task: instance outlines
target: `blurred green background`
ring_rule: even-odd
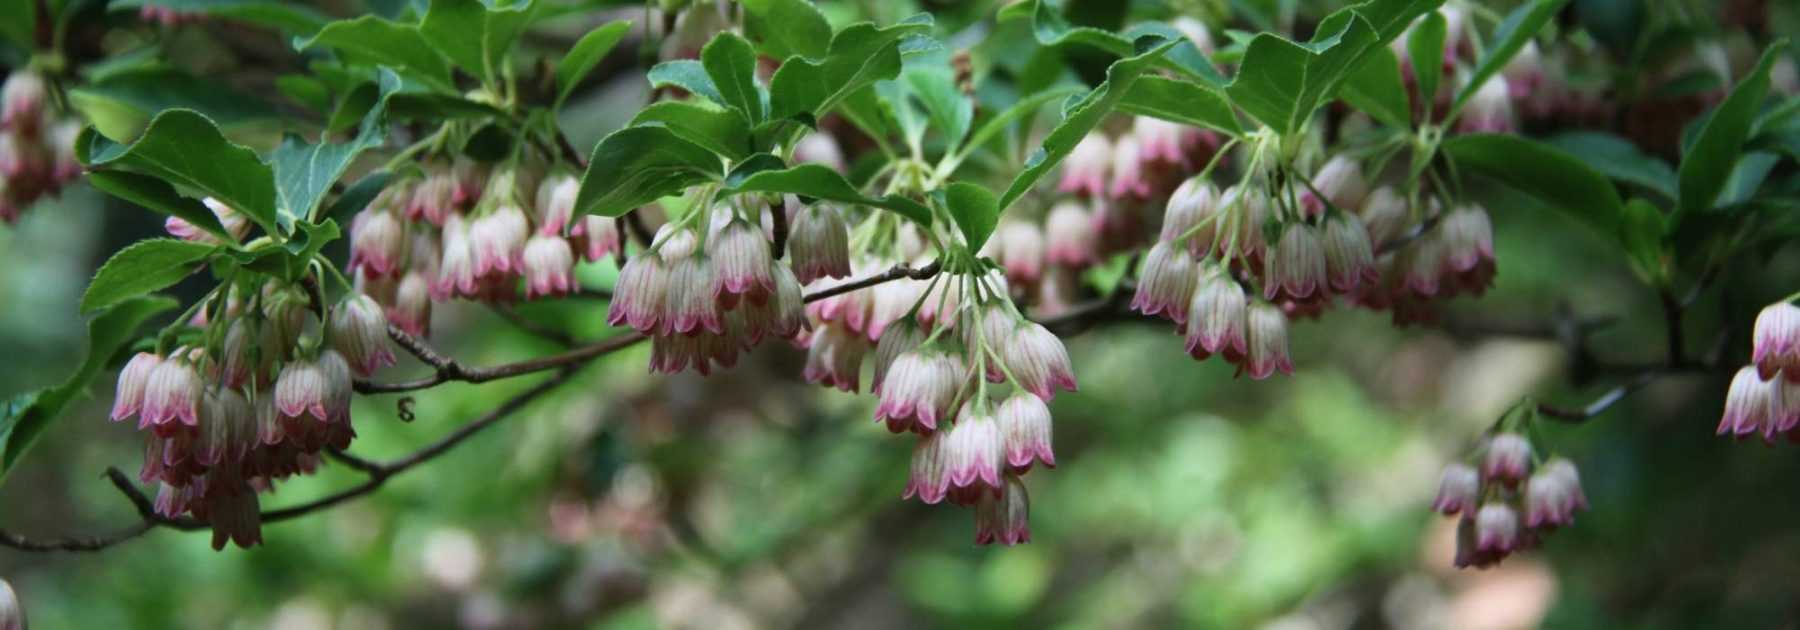
[[[577,380],[445,456],[339,508],[268,526],[262,548],[212,552],[205,535],[159,530],[102,553],[24,554],[0,548],[0,573],[22,596],[33,628],[341,628],[1173,627],[1242,628],[1792,627],[1800,616],[1800,464],[1792,448],[1713,438],[1728,373],[1667,376],[1585,425],[1542,424],[1533,442],[1578,463],[1593,507],[1574,526],[1487,572],[1450,569],[1454,522],[1427,511],[1439,469],[1523,396],[1578,407],[1620,380],[1586,363],[1642,364],[1662,358],[1664,333],[1655,295],[1640,286],[1611,240],[1518,197],[1488,190],[1501,274],[1486,298],[1455,300],[1442,327],[1393,329],[1384,313],[1343,310],[1294,326],[1295,377],[1256,382],[1233,378],[1228,364],[1190,361],[1167,325],[1115,322],[1068,340],[1082,389],[1055,399],[1057,469],[1030,473],[1033,543],[1012,548],[974,546],[971,510],[899,501],[912,445],[871,421],[874,400],[809,386],[798,380],[803,351],[768,343],[736,368],[711,377],[647,375],[647,346],[615,355],[584,369]],[[83,284],[107,253],[159,230],[161,221],[79,186],[0,235],[0,357],[0,396],[55,383],[75,365],[84,334],[76,307]],[[134,521],[133,508],[99,476],[109,466],[135,471],[142,443],[133,427],[105,421],[110,376],[48,434],[0,488],[0,527],[35,537],[102,533]],[[539,376],[478,386],[452,385],[416,394],[415,422],[398,419],[399,396],[358,397],[355,453],[378,460],[398,456],[437,438]],[[1726,365],[1743,363],[1755,310],[1795,288],[1800,257],[1781,249],[1724,273],[1690,310],[1687,331],[1696,351],[1724,334]],[[473,305],[441,305],[433,342],[469,364],[488,365],[556,350]],[[643,96],[642,78],[628,75],[592,93],[563,121],[582,146],[617,124]],[[605,330],[599,303],[567,302],[520,309],[589,339]],[[296,504],[361,481],[338,465],[264,496],[265,508]],[[1560,316],[1619,318],[1577,352],[1540,333]],[[890,19],[916,7],[847,2],[831,11]],[[992,7],[926,3],[922,9],[979,15]],[[389,378],[423,372],[405,362]]]

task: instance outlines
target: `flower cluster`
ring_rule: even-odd
[[[258,493],[272,490],[275,481],[316,470],[323,448],[346,449],[355,435],[350,414],[353,375],[366,375],[396,360],[387,344],[387,325],[380,306],[367,295],[354,294],[321,311],[302,287],[268,279],[258,286],[249,282],[230,285],[199,304],[190,324],[197,332],[189,343],[167,351],[141,352],[132,357],[120,373],[110,417],[116,422],[135,417],[147,440],[140,479],[161,484],[154,509],[168,519],[188,513],[212,526],[214,548],[222,548],[228,540],[243,548],[261,542]]]
[[[573,215],[579,182],[567,169],[538,167],[528,163],[492,167],[461,157],[448,161],[428,161],[421,165],[425,175],[389,186],[353,219],[350,238],[352,247],[350,265],[360,288],[383,305],[390,321],[413,335],[429,333],[432,304],[456,298],[502,303],[519,300],[521,288],[526,299],[569,294],[578,289],[573,270],[578,260],[595,261],[621,250],[620,234],[613,218]]]
[[[1459,568],[1493,566],[1513,552],[1536,547],[1543,535],[1573,523],[1575,511],[1589,508],[1576,466],[1566,458],[1554,457],[1537,464],[1531,443],[1519,433],[1503,432],[1489,436],[1479,450],[1480,468],[1461,462],[1449,464],[1443,472],[1432,510],[1448,516],[1460,515],[1454,564]]]
[[[1729,385],[1725,409],[1716,433],[1741,438],[1760,433],[1766,441],[1772,442],[1777,434],[1786,434],[1790,440],[1800,441],[1800,432],[1790,432],[1800,421],[1800,308],[1785,300],[1766,306],[1754,322],[1752,364],[1739,369]]]
[[[21,69],[10,73],[0,87],[0,220],[14,224],[24,211],[41,198],[56,195],[83,170],[74,153],[75,140],[83,127],[79,120],[58,115],[49,105],[50,85],[44,76],[30,69]]]
[[[767,338],[793,338],[804,326],[802,286],[794,270],[775,261],[771,236],[763,229],[761,217],[771,212],[788,212],[751,197],[740,197],[732,202],[715,204],[659,229],[649,248],[632,257],[622,268],[608,315],[609,324],[628,326],[652,338],[651,370],[673,374],[690,368],[702,374],[735,365],[739,354],[750,350]],[[795,263],[811,275],[829,266],[816,251],[794,256]],[[810,250],[815,233],[828,231],[807,225],[807,235],[794,245],[796,250]],[[799,208],[800,220],[810,212]]]

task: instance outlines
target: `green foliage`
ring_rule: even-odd
[[[1787,48],[1784,41],[1765,50],[1757,66],[1733,88],[1723,103],[1711,113],[1699,131],[1691,148],[1685,151],[1678,169],[1679,197],[1678,215],[1710,210],[1718,200],[1727,183],[1727,178],[1734,167],[1769,88],[1769,72],[1778,56]]]
[[[217,199],[240,212],[272,235],[277,233],[276,194],[273,171],[252,149],[230,142],[208,118],[191,110],[174,109],[164,111],[153,119],[141,137],[129,144],[119,144],[90,130],[77,141],[77,155],[87,167],[97,170],[120,168],[160,178],[175,185],[195,190]]]
[[[970,251],[979,251],[994,231],[1000,212],[997,200],[992,192],[981,186],[963,182],[953,182],[945,188],[945,207],[964,236]]]
[[[81,310],[84,314],[91,314],[168,287],[197,271],[201,267],[197,264],[218,249],[215,245],[176,239],[160,238],[140,241],[117,252],[98,271],[82,297]]]
[[[596,67],[618,43],[630,28],[631,23],[626,20],[615,20],[587,32],[558,62],[555,69],[557,92],[555,104],[559,108],[579,85],[580,81]]]
[[[628,127],[608,135],[594,149],[588,160],[588,167],[582,178],[576,213],[618,216],[661,197],[679,194],[690,186],[722,177],[723,171],[719,157],[701,145],[689,141],[662,125]]]
[[[390,67],[410,77],[424,81],[437,88],[452,89],[449,63],[417,26],[399,23],[375,16],[367,15],[355,19],[332,22],[310,37],[295,37],[294,48],[304,51],[317,47],[332,48],[348,61]]]
[[[417,30],[427,44],[456,65],[490,85],[500,80],[506,56],[532,19],[539,3],[527,0],[511,7],[502,8],[477,0],[434,0]]]
[[[783,168],[779,159],[766,154],[748,159],[725,180],[724,192],[757,192],[791,194],[812,198],[883,208],[897,213],[922,225],[930,225],[931,211],[919,202],[896,195],[873,197],[863,194],[837,171],[819,164],[800,164]]]
[[[1514,9],[1501,24],[1495,35],[1496,43],[1484,54],[1467,84],[1459,91],[1451,107],[1452,116],[1460,111],[1470,97],[1490,78],[1499,72],[1526,43],[1530,41],[1557,12],[1566,4],[1568,0],[1533,0]],[[1418,58],[1415,53],[1414,60],[1418,64]]]

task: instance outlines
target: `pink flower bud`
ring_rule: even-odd
[[[1302,205],[1309,216],[1317,216],[1325,212],[1325,200],[1343,211],[1354,212],[1359,209],[1369,192],[1368,181],[1364,178],[1360,163],[1341,155],[1332,158],[1313,175],[1311,189],[1304,190],[1300,196]],[[1318,199],[1312,188],[1325,196],[1324,200]]]
[[[1267,302],[1258,301],[1250,305],[1247,312],[1247,339],[1249,350],[1240,371],[1247,374],[1253,379],[1263,379],[1277,372],[1291,376],[1293,369],[1288,353],[1287,319],[1280,308]]]
[[[49,93],[47,81],[39,74],[30,70],[14,70],[0,87],[0,127],[28,136],[35,134],[42,118],[45,103]]]
[[[246,486],[221,492],[209,492],[206,498],[208,519],[212,527],[212,545],[215,550],[222,550],[228,540],[242,549],[262,543],[259,502],[256,493]]]
[[[1565,526],[1572,524],[1574,511],[1586,500],[1578,501],[1577,496],[1580,492],[1578,475],[1572,463],[1558,457],[1555,469],[1548,465],[1541,469],[1526,482],[1525,497],[1526,525],[1531,528]]]
[[[708,259],[701,256],[688,256],[673,261],[668,268],[666,277],[667,291],[667,306],[661,322],[660,333],[664,335],[685,334],[698,334],[703,331],[719,335],[724,332],[714,291],[716,286],[714,270]]]
[[[1490,482],[1499,482],[1511,486],[1525,479],[1531,465],[1532,449],[1529,441],[1523,435],[1508,432],[1496,434],[1488,440],[1482,471],[1483,477]]]
[[[848,239],[849,229],[841,210],[827,203],[819,202],[799,208],[795,215],[792,232],[787,244],[793,272],[801,283],[809,283],[820,278],[843,278],[851,275]]]
[[[666,224],[659,228],[652,240],[652,249],[667,262],[693,255],[699,247],[699,242],[696,233],[691,229],[679,227],[673,224]]]
[[[405,228],[397,216],[386,210],[371,207],[358,214],[352,224],[350,268],[364,271],[372,276],[386,276],[395,275],[401,271],[401,263],[406,253],[407,239]]]
[[[1457,130],[1464,133],[1508,133],[1515,129],[1510,97],[1505,79],[1491,77],[1484,82],[1469,99],[1457,123]]]
[[[1166,207],[1160,240],[1173,243],[1186,243],[1188,251],[1197,257],[1204,257],[1210,253],[1215,244],[1218,227],[1219,193],[1210,182],[1196,177],[1185,181],[1172,193]]]
[[[140,413],[140,428],[156,425],[164,425],[177,420],[188,426],[196,426],[198,422],[198,407],[203,387],[202,380],[191,363],[184,358],[178,358],[184,353],[178,350],[175,357],[171,357],[160,362],[150,372],[144,388],[144,398]]]
[[[1197,265],[1188,251],[1164,239],[1155,244],[1145,256],[1139,281],[1130,307],[1148,316],[1160,315],[1179,324],[1186,324],[1188,317],[1188,308],[1192,299],[1197,277]]]
[[[546,177],[539,185],[534,199],[538,220],[537,234],[551,236],[561,236],[572,220],[574,208],[579,190],[579,181],[571,174],[559,172]]]
[[[527,298],[555,295],[565,295],[572,291],[575,285],[573,275],[574,255],[568,242],[559,236],[537,235],[528,240],[524,253],[524,268],[527,285]]]
[[[1753,352],[1752,359],[1762,380],[1773,379],[1779,371],[1790,380],[1800,381],[1800,308],[1786,301],[1769,304],[1761,310],[1755,320],[1753,331]]]
[[[1736,373],[1729,387],[1724,413],[1716,431],[1718,435],[1742,436],[1762,431],[1772,435],[1786,406],[1783,395],[1782,380],[1763,380],[1754,366],[1745,366]]]
[[[1480,482],[1480,475],[1474,467],[1460,463],[1452,463],[1444,468],[1432,509],[1445,515],[1452,515],[1465,511],[1472,511],[1479,500]]]
[[[904,320],[886,328],[878,340],[875,351],[873,371],[873,392],[878,394],[890,368],[899,357],[918,348],[926,338],[926,332],[913,321]]]
[[[1007,278],[1011,281],[1024,284],[1035,283],[1042,276],[1045,259],[1046,244],[1044,232],[1036,223],[1019,220],[1003,221],[984,249],[1004,270]]]
[[[239,318],[232,322],[227,329],[220,357],[220,377],[226,387],[241,387],[248,383],[251,377],[258,368],[258,364],[257,329],[250,318]]]
[[[119,421],[138,413],[145,401],[146,389],[154,370],[162,362],[162,358],[152,353],[140,352],[133,356],[121,370],[115,392],[115,400],[110,415],[111,421]]]
[[[522,209],[515,205],[508,203],[498,207],[492,212],[477,218],[469,226],[469,241],[474,257],[474,274],[479,277],[511,276],[521,273],[523,249],[529,234],[529,222]]]
[[[385,311],[388,320],[412,336],[421,337],[429,335],[431,316],[431,299],[428,280],[420,272],[414,271],[406,274],[400,281],[395,292],[394,304]]]
[[[406,217],[412,220],[423,220],[434,225],[444,225],[446,220],[454,214],[459,204],[456,200],[458,191],[458,182],[452,173],[440,170],[429,175],[414,187],[410,189],[410,195],[406,200]],[[408,189],[397,189],[397,196]]]
[[[1194,358],[1203,360],[1215,354],[1221,354],[1227,362],[1237,363],[1243,361],[1248,356],[1247,329],[1248,298],[1242,288],[1224,271],[1216,267],[1210,267],[1201,272],[1190,307],[1187,327],[1186,350]]]
[[[930,285],[924,281],[898,280],[876,285],[871,291],[869,311],[865,332],[871,340],[878,340],[889,326],[906,317],[911,308],[925,297],[924,293]],[[931,311],[933,306],[942,306],[941,299],[935,304],[924,304],[920,309],[925,315],[920,318],[921,323],[928,321],[936,314]]]
[[[711,295],[721,309],[730,310],[743,301],[759,305],[767,301],[775,290],[772,268],[774,264],[770,243],[759,230],[743,220],[733,220],[706,242],[708,253],[713,269]]]
[[[1096,131],[1088,134],[1073,148],[1063,163],[1063,173],[1058,185],[1058,192],[1073,193],[1088,197],[1097,197],[1105,194],[1109,171],[1113,162],[1113,144],[1103,133]]]
[[[1095,263],[1098,258],[1096,236],[1090,224],[1090,212],[1079,202],[1070,200],[1060,202],[1052,207],[1046,218],[1046,242],[1047,259],[1050,264],[1076,268],[1082,268]]]
[[[844,172],[846,167],[844,156],[835,139],[828,133],[815,131],[805,135],[794,145],[794,158],[797,163],[814,163],[821,164],[839,172]]]
[[[1222,192],[1220,205],[1228,215],[1221,219],[1223,225],[1236,226],[1229,234],[1220,234],[1222,240],[1235,239],[1235,258],[1255,266],[1262,260],[1267,246],[1264,235],[1263,225],[1269,214],[1269,201],[1264,195],[1239,185],[1235,185]]]
[[[1017,386],[1047,401],[1052,400],[1057,389],[1076,391],[1077,385],[1066,349],[1060,339],[1039,323],[1026,321],[1019,324],[1013,336],[999,348],[1001,359],[1016,380]]]
[[[1476,515],[1476,547],[1478,551],[1506,553],[1519,548],[1519,520],[1517,514],[1513,508],[1503,503],[1489,503],[1482,506]]]
[[[977,527],[976,544],[984,545],[997,543],[1008,546],[1030,542],[1029,519],[1029,500],[1024,484],[1016,475],[1007,475],[1002,493],[983,493],[976,509],[976,521]]]
[[[869,343],[863,335],[847,328],[839,323],[833,322],[816,329],[807,338],[808,351],[803,376],[807,382],[836,388],[846,392],[858,391],[862,360],[869,350]],[[876,381],[880,383],[881,371],[878,367]]]
[[[1034,461],[1047,467],[1054,468],[1056,464],[1052,448],[1052,417],[1049,409],[1040,397],[1019,392],[1007,398],[997,409],[995,415],[1004,442],[1005,460],[1013,472],[1022,474],[1030,468]]]
[[[669,278],[661,257],[653,253],[641,253],[629,260],[621,271],[609,309],[608,324],[614,326],[627,325],[641,332],[648,332],[661,326],[669,295]]]
[[[1001,488],[1001,472],[1004,467],[1005,445],[999,426],[984,401],[971,400],[963,405],[954,426],[947,430],[948,435],[943,445],[946,468],[945,474],[950,486],[950,497],[953,502],[966,505],[976,503],[981,495],[998,493]]]
[[[935,430],[940,420],[948,419],[957,391],[966,377],[966,372],[959,358],[943,353],[920,349],[901,354],[888,369],[880,388],[880,403],[876,412],[876,420],[886,422],[890,431],[898,433],[909,429],[919,433]]]
[[[1270,300],[1305,300],[1324,290],[1329,282],[1325,251],[1315,227],[1302,223],[1284,224],[1280,240],[1270,253],[1264,267],[1264,298]]]
[[[838,322],[853,331],[865,334],[872,317],[871,309],[876,289],[844,292],[809,303],[805,308],[808,315],[822,323]],[[813,292],[828,289],[845,283],[821,280],[816,280],[807,286]]]
[[[949,431],[934,431],[920,436],[912,455],[909,478],[903,494],[902,499],[918,497],[921,502],[928,504],[937,504],[947,496],[949,485],[947,460],[944,447]]]
[[[615,219],[594,215],[586,215],[574,220],[573,226],[570,230],[570,241],[576,252],[589,262],[598,261],[613,253],[622,251],[621,235]]]
[[[1380,272],[1375,263],[1374,250],[1367,230],[1355,215],[1339,212],[1328,217],[1324,225],[1323,244],[1329,287],[1339,293],[1352,293],[1363,283],[1374,283],[1380,281]]]
[[[444,218],[442,228],[442,259],[438,267],[438,272],[430,287],[430,293],[434,300],[443,301],[457,295],[474,295],[477,289],[474,250],[472,245],[469,224],[460,214],[452,213]]]
[[[1141,167],[1139,142],[1133,134],[1127,133],[1114,143],[1112,155],[1112,178],[1109,193],[1112,198],[1145,200],[1151,196],[1153,191],[1148,177]]]
[[[1140,164],[1158,168],[1173,168],[1187,169],[1195,165],[1198,155],[1206,144],[1203,130],[1147,116],[1135,116],[1133,122],[1133,129],[1131,135],[1138,143],[1137,157]]]
[[[1170,25],[1180,32],[1201,52],[1209,57],[1216,52],[1216,45],[1208,27],[1205,23],[1193,17],[1185,15],[1180,15],[1169,21]]]
[[[80,176],[84,168],[77,157],[75,144],[84,126],[79,120],[67,119],[53,126],[49,137],[54,158],[52,176],[57,183],[68,183]]]
[[[201,410],[201,439],[196,451],[198,461],[208,466],[216,466],[226,462],[234,463],[245,457],[256,442],[257,420],[255,410],[244,396],[234,389],[216,387],[207,388]]]
[[[358,375],[367,376],[379,368],[394,365],[395,357],[388,345],[387,321],[380,305],[367,295],[357,294],[343,301],[332,310],[329,331],[332,347],[345,358],[352,370]]]
[[[1382,186],[1373,191],[1367,198],[1361,210],[1362,221],[1368,230],[1371,244],[1378,249],[1395,241],[1404,234],[1410,217],[1405,199],[1388,186]]]

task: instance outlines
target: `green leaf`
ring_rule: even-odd
[[[1177,44],[1155,63],[1160,66],[1212,85],[1221,86],[1224,82],[1217,69],[1193,44],[1186,36],[1167,24],[1152,22],[1133,25],[1120,33],[1087,26],[1072,26],[1056,8],[1039,0],[1027,0],[1009,5],[1000,11],[998,18],[1003,21],[1027,16],[1031,17],[1033,37],[1044,47],[1059,47],[1072,44],[1094,47],[1119,57],[1129,57],[1138,53],[1136,41],[1146,35],[1154,35]]]
[[[630,122],[630,126],[661,125],[682,138],[732,160],[741,160],[752,152],[750,132],[743,119],[736,112],[701,101],[662,101],[651,105],[640,111]]]
[[[1642,153],[1635,145],[1618,136],[1602,132],[1570,132],[1551,137],[1547,141],[1611,178],[1638,185],[1658,193],[1671,200],[1676,199],[1675,171],[1662,160]]]
[[[219,124],[227,126],[275,118],[274,110],[258,98],[234,90],[218,81],[199,78],[182,71],[165,67],[153,67],[115,73],[68,91],[71,102],[113,138],[134,135],[155,114],[167,109],[190,109],[201,112]]]
[[[748,30],[761,41],[763,51],[771,57],[782,59],[796,55],[814,59],[823,58],[828,52],[832,34],[831,25],[813,4],[805,0],[746,0],[742,3],[747,11],[746,20]]]
[[[1408,38],[1407,45],[1408,56],[1417,84],[1419,101],[1427,112],[1435,104],[1443,71],[1447,22],[1442,13],[1434,11],[1423,19]]]
[[[701,51],[701,62],[706,72],[719,92],[724,104],[741,112],[752,126],[765,120],[764,100],[755,79],[756,54],[751,44],[739,35],[727,31],[715,36]]]
[[[259,0],[153,0],[120,0],[107,4],[108,11],[126,11],[135,13],[144,6],[152,4],[181,12],[272,27],[296,35],[311,34],[324,27],[331,19],[301,3],[282,2]]]
[[[493,84],[501,80],[501,70],[505,57],[531,20],[537,3],[527,0],[509,8],[498,8],[477,0],[433,0],[418,30],[428,44],[439,53],[486,83]]]
[[[1534,197],[1551,207],[1591,226],[1605,235],[1616,235],[1624,207],[1613,184],[1602,175],[1575,157],[1551,145],[1512,135],[1496,134],[1457,135],[1443,143],[1442,149],[1460,172],[1484,175]]]
[[[393,177],[391,172],[383,170],[370,173],[364,176],[351,186],[333,202],[325,214],[326,218],[349,220],[356,213],[368,206],[386,187]]]
[[[932,124],[946,142],[945,153],[954,153],[968,132],[972,122],[974,111],[973,103],[957,87],[954,76],[949,67],[911,67],[903,71],[902,78],[913,94],[919,98]]]
[[[135,338],[137,329],[151,318],[178,305],[174,300],[162,297],[140,297],[123,302],[88,323],[88,348],[79,366],[64,382],[56,386],[19,395],[0,405],[0,480],[14,468],[31,445],[59,416],[69,402],[85,391],[88,385],[108,363]]]
[[[1411,116],[1409,100],[1397,57],[1384,46],[1370,52],[1362,63],[1351,72],[1339,89],[1338,96],[1355,108],[1368,114],[1376,120],[1395,128],[1409,128]]]
[[[156,177],[210,196],[244,214],[270,234],[276,234],[276,197],[273,172],[251,149],[230,142],[209,119],[196,112],[176,109],[160,113],[136,142],[128,145],[118,144],[98,134],[87,134],[88,143],[77,147],[78,157],[92,170],[120,168]]]
[[[979,251],[989,238],[996,227],[1000,212],[997,199],[993,193],[980,185],[964,182],[952,182],[945,189],[945,207],[964,236],[970,251]]]
[[[1233,135],[1241,133],[1235,112],[1219,92],[1197,83],[1151,75],[1138,78],[1129,88],[1117,105],[1120,111],[1195,126],[1211,128]]]
[[[660,63],[653,67],[646,76],[653,88],[675,87],[705,98],[722,106],[729,106],[699,60],[675,60]]]
[[[1779,160],[1779,156],[1773,153],[1763,152],[1749,152],[1744,154],[1733,168],[1717,204],[1724,206],[1728,206],[1746,201],[1754,197]]]
[[[1372,0],[1340,11],[1352,11],[1366,19],[1379,37],[1379,43],[1385,44],[1394,40],[1408,28],[1419,17],[1435,11],[1443,4],[1445,0]],[[1323,23],[1329,23],[1336,15],[1328,17]]]
[[[323,46],[335,49],[348,60],[391,67],[426,81],[440,89],[452,89],[449,64],[417,28],[370,15],[366,15],[355,19],[332,22],[309,38],[295,38],[294,47],[302,52],[315,46]]]
[[[236,238],[228,234],[211,210],[198,200],[182,196],[168,183],[155,177],[123,171],[102,170],[89,173],[87,179],[94,187],[119,198],[164,215],[175,216],[225,241],[232,241]]]
[[[878,28],[865,22],[852,25],[833,35],[826,58],[817,62],[798,57],[787,59],[773,75],[770,87],[771,104],[770,119],[785,119],[807,113],[817,119],[851,94],[877,81],[895,78],[901,70],[900,40],[909,35],[928,32],[931,26],[930,16],[922,14],[885,28]]]
[[[1623,209],[1620,237],[1621,244],[1629,256],[1634,270],[1645,281],[1654,285],[1660,285],[1666,277],[1664,249],[1665,218],[1661,210],[1654,205],[1642,199],[1632,199]]]
[[[1166,41],[1147,51],[1115,62],[1107,69],[1107,79],[1085,95],[1071,108],[1065,117],[1046,137],[1041,148],[1028,159],[1023,170],[1017,175],[1002,195],[997,205],[1002,212],[1032,188],[1044,175],[1057,166],[1129,91],[1141,75],[1155,66],[1157,58],[1176,43]]]
[[[1678,219],[1682,214],[1707,210],[1715,204],[1730,172],[1736,163],[1750,129],[1770,86],[1769,71],[1787,44],[1783,39],[1766,49],[1755,69],[1738,82],[1724,101],[1715,109],[1699,132],[1691,149],[1683,155],[1678,171],[1679,189]]]
[[[329,87],[322,81],[315,78],[299,74],[288,74],[277,77],[276,88],[283,96],[300,104],[314,111],[323,112],[330,110],[333,104]]]
[[[807,163],[781,168],[780,160],[766,155],[767,159],[752,158],[733,171],[722,191],[731,193],[760,192],[790,194],[845,203],[865,205],[891,210],[922,225],[931,224],[931,212],[926,206],[895,194],[877,198],[862,194],[838,172],[823,165]]]
[[[628,20],[616,20],[588,32],[558,62],[555,69],[557,92],[555,107],[559,108],[586,75],[601,62],[629,30],[632,23]]]
[[[592,152],[582,179],[576,206],[577,213],[617,216],[662,197],[677,194],[692,185],[719,178],[723,168],[720,158],[708,149],[685,139],[668,128],[661,126],[634,126],[619,130],[603,138]]]
[[[1326,32],[1322,23],[1321,36],[1307,44],[1300,44],[1269,33],[1259,34],[1251,41],[1237,75],[1226,90],[1232,101],[1249,114],[1281,134],[1293,133],[1302,126],[1321,102],[1362,59],[1367,52],[1379,45],[1379,36],[1367,20],[1352,13],[1335,31]]]
[[[974,148],[982,146],[999,134],[1010,124],[1035,113],[1045,105],[1054,102],[1059,102],[1081,92],[1081,88],[1067,86],[1053,88],[1022,98],[985,121],[972,134],[965,148],[965,154]]]
[[[1567,0],[1533,0],[1511,12],[1498,28],[1494,38],[1495,44],[1486,51],[1469,80],[1457,95],[1450,109],[1452,118],[1483,84],[1502,69],[1523,46],[1532,39],[1555,14],[1559,12]]]
[[[160,238],[140,241],[117,252],[100,268],[84,293],[81,303],[81,313],[89,314],[165,288],[178,282],[198,269],[197,263],[217,249],[216,245],[176,239]]]

